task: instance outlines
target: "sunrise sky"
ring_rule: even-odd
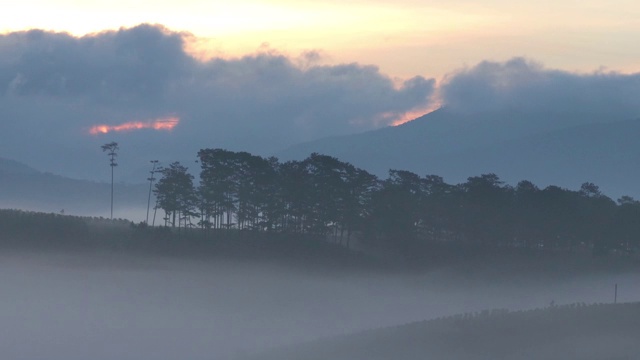
[[[293,56],[307,50],[319,50],[324,63],[354,62],[378,65],[383,73],[403,78],[420,75],[438,78],[455,69],[485,60],[502,61],[514,56],[532,57],[548,66],[572,71],[589,72],[602,68],[628,73],[640,71],[640,47],[636,45],[640,34],[640,2],[633,0],[541,0],[537,1],[509,0],[470,1],[466,0],[397,0],[337,1],[274,0],[268,1],[243,0],[233,1],[187,0],[9,0],[0,14],[0,31],[6,32],[36,28],[68,32],[76,36],[143,23],[161,24],[175,31],[186,31],[194,35],[188,51],[199,55],[232,57],[254,52],[265,47]]]

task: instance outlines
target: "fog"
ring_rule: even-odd
[[[111,252],[79,253],[39,253],[15,252],[0,255],[0,282],[3,287],[0,297],[0,346],[4,358],[19,359],[229,359],[271,348],[319,338],[467,312],[500,308],[515,310],[545,307],[550,304],[612,302],[615,282],[619,287],[618,302],[640,300],[640,275],[632,273],[611,275],[567,276],[554,280],[546,276],[528,276],[526,280],[502,275],[495,279],[488,274],[442,270],[419,275],[343,270],[302,269],[265,263],[209,259],[194,260],[174,257],[143,257]]]

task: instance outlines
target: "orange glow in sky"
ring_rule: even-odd
[[[395,114],[395,117],[392,113],[386,118],[390,120],[390,126],[398,126],[416,119],[417,118],[430,113],[439,109],[444,105],[439,89],[437,87],[435,93],[431,96],[427,106],[423,107],[416,108],[401,114]]]
[[[407,112],[398,117],[391,122],[391,126],[398,126],[413,120],[417,118],[432,112],[440,108],[440,104],[434,104],[434,106],[429,106],[428,108],[417,110]]]
[[[89,133],[93,135],[104,134],[112,132],[124,132],[142,129],[149,129],[169,131],[176,127],[179,123],[180,119],[174,116],[147,121],[136,121],[128,122],[117,125],[107,125],[103,124],[94,126],[90,128]]]

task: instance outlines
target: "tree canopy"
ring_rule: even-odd
[[[627,195],[616,202],[601,193],[597,185],[586,181],[577,191],[551,186],[541,189],[526,179],[513,186],[506,184],[494,173],[470,177],[462,184],[448,184],[438,175],[420,175],[404,170],[390,170],[387,179],[380,179],[364,170],[333,157],[314,153],[304,160],[281,162],[274,158],[265,158],[244,152],[235,152],[222,149],[203,149],[198,154],[200,170],[198,187],[193,185],[194,178],[182,164],[176,162],[160,171],[162,176],[155,186],[159,206],[167,215],[167,224],[190,226],[198,226],[204,229],[234,229],[250,231],[308,234],[349,246],[354,236],[364,244],[392,246],[407,252],[415,251],[422,244],[448,242],[453,243],[541,249],[591,249],[596,253],[605,253],[611,250],[631,251],[640,245],[640,203]]]

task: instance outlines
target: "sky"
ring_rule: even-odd
[[[635,44],[640,35],[640,3],[626,0],[600,1],[541,0],[537,2],[497,0],[475,2],[463,0],[343,1],[168,1],[4,0],[0,20],[0,156],[21,161],[42,170],[81,178],[102,179],[109,175],[94,160],[102,156],[99,145],[112,141],[120,142],[123,179],[146,178],[146,169],[140,167],[151,159],[192,161],[199,148],[220,147],[269,156],[300,142],[367,131],[408,121],[443,105],[466,112],[485,111],[502,107],[545,108],[550,112],[596,114],[616,121],[640,116],[635,94],[640,94],[640,48]]]
[[[532,57],[551,67],[587,72],[601,67],[624,72],[640,71],[640,48],[635,45],[640,29],[640,3],[633,0],[542,0],[538,1],[508,0],[471,1],[467,0],[369,0],[341,1],[277,0],[263,1],[249,0],[227,1],[191,0],[7,0],[0,15],[0,30],[5,32],[35,28],[68,32],[74,35],[83,35],[121,27],[131,27],[142,23],[161,24],[175,31],[185,31],[195,36],[189,50],[201,57],[222,56],[241,56],[266,46],[294,56],[304,51],[320,50],[327,63],[354,62],[378,65],[384,73],[405,78],[417,75],[439,78],[456,68],[472,65],[483,60],[505,60],[515,56]]]

